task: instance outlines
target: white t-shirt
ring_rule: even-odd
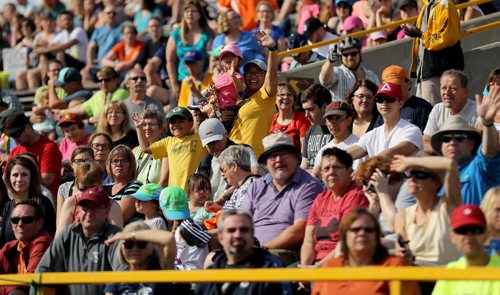
[[[367,152],[369,157],[372,157],[387,149],[394,147],[404,141],[414,144],[419,150],[412,155],[418,154],[416,153],[423,148],[423,140],[421,130],[415,125],[410,123],[404,119],[400,119],[386,139],[384,132],[385,124],[382,125],[366,133],[361,137],[356,145]]]
[[[201,248],[194,246],[189,246],[182,237],[180,233],[180,228],[177,228],[174,235],[176,243],[177,249],[177,253],[175,261],[175,268],[179,270],[202,270],[204,263],[206,257],[208,253],[208,245],[206,245]]]
[[[167,230],[167,227],[165,222],[162,217],[156,217],[152,219],[148,219],[144,220],[144,224],[145,222],[151,229],[156,230]]]
[[[78,42],[77,44],[65,50],[65,53],[82,62],[86,62],[87,57],[86,56],[86,52],[88,45],[88,38],[84,30],[80,27],[75,27],[70,34],[67,30],[63,30],[57,34],[54,38],[53,43],[58,44],[64,44],[69,42],[72,40],[77,40]]]
[[[316,156],[315,161],[314,167],[318,167],[319,168],[321,164],[321,160],[323,152],[326,149],[335,147],[344,150],[346,150],[357,143],[360,139],[358,137],[352,134],[343,141],[337,144],[333,143],[333,141],[331,141],[322,147],[318,152]],[[353,163],[353,169],[356,169],[359,163],[359,160],[355,160]]]
[[[445,107],[442,102],[435,105],[429,115],[428,121],[423,134],[431,136],[440,129],[445,120],[451,116],[450,109]],[[464,119],[471,127],[475,127],[476,122],[478,117],[476,109],[476,102],[468,99],[466,103],[462,109],[457,115]]]

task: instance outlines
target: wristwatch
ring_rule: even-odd
[[[276,51],[278,49],[278,45],[276,41],[275,44],[276,45],[272,48],[268,48],[269,51]]]

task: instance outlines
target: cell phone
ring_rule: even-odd
[[[409,242],[409,240],[404,240],[403,236],[400,234],[398,234],[397,237],[397,241],[400,247],[405,248],[406,248],[406,247]]]
[[[373,184],[374,183],[369,183],[368,188],[368,190],[374,193],[376,193],[376,190]]]

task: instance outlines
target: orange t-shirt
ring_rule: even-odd
[[[117,56],[117,60],[121,62],[126,61],[124,62],[130,61],[141,53],[144,43],[140,41],[136,41],[136,42],[133,48],[127,54],[125,51],[125,43],[122,41],[118,43],[110,50]]]
[[[362,294],[366,295],[371,294],[390,294],[389,281],[319,281],[313,284],[311,295],[328,294],[341,294],[345,295],[354,294]],[[392,256],[390,255],[380,264],[373,266],[407,266],[406,262],[400,257]],[[323,268],[340,267],[344,267],[345,260],[343,256],[338,257],[328,261],[322,266]]]

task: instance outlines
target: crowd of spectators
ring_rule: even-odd
[[[34,91],[34,102],[29,115],[24,113],[16,96],[6,89],[0,91],[0,158],[2,177],[0,184],[0,273],[131,271],[173,269],[180,271],[231,268],[406,266],[500,267],[500,68],[492,69],[481,95],[470,93],[460,38],[460,23],[496,10],[490,6],[472,6],[459,12],[451,0],[418,3],[413,0],[357,0],[247,1],[211,0],[70,1],[45,0],[39,8],[29,0],[18,0],[3,6],[0,16],[2,47],[27,48],[26,69],[16,73],[15,89]],[[76,294],[390,294],[387,281],[346,282],[136,283],[97,284],[58,286],[56,292]],[[363,65],[363,49],[402,38],[413,38],[412,65],[385,65],[381,77]],[[413,294],[456,294],[457,290],[474,294],[496,294],[500,289],[499,281],[412,282]],[[278,72],[318,61],[323,62],[316,82],[300,93],[288,81],[279,81]],[[417,21],[356,38],[349,36],[337,42],[280,59],[277,53],[416,16]],[[39,286],[8,286],[1,282],[0,294],[34,294]]]

